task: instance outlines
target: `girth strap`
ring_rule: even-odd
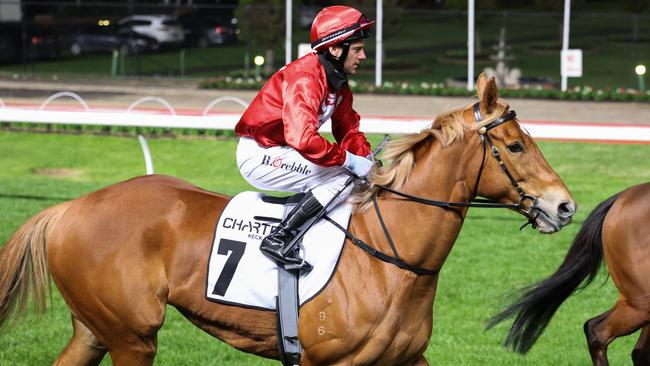
[[[388,230],[386,225],[385,224],[379,208],[376,195],[372,196],[373,201],[373,205],[379,221],[380,225],[381,226],[385,236],[390,245],[396,260],[401,261],[402,261],[397,251],[396,247]]]

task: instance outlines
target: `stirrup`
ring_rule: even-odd
[[[269,254],[268,252],[262,251],[265,256],[275,262],[278,266],[283,268],[288,271],[304,271],[308,274],[314,267],[301,256],[293,257],[276,257]],[[298,259],[302,262],[297,262]]]
[[[302,258],[296,257],[283,256],[279,253],[275,251],[268,250],[267,252],[264,247],[260,247],[260,251],[269,259],[277,263],[286,264],[300,264],[300,261],[304,261]]]
[[[264,255],[268,258],[274,261],[278,266],[283,268],[288,271],[303,271],[308,274],[314,267],[304,259],[304,255],[300,255],[299,250],[297,249],[287,254],[287,256],[277,257],[271,255],[267,252],[262,251]],[[290,254],[295,254],[295,256],[290,256]],[[297,262],[299,260],[302,262]]]
[[[304,258],[299,255],[295,256],[295,257],[287,255],[282,257],[280,253],[273,251],[268,251],[264,250],[264,247],[259,247],[262,254],[280,266],[281,266],[287,270],[302,270],[311,271],[312,267]]]
[[[302,257],[302,262],[298,264],[288,263],[277,263],[281,266],[286,270],[289,271],[301,271],[305,273],[306,274],[312,271],[313,270],[313,266],[309,263],[303,258]]]

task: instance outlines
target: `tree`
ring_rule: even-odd
[[[383,0],[383,39],[389,38],[396,33],[402,28],[403,10],[404,6],[411,4],[411,1],[401,0]],[[357,0],[355,1],[346,1],[346,5],[354,7],[360,10],[370,18],[375,19],[376,17],[376,0]]]
[[[241,38],[249,42],[255,46],[266,49],[264,72],[268,74],[272,73],[274,69],[274,48],[281,44],[285,34],[285,0],[240,0],[235,13],[240,26]]]
[[[412,5],[414,1],[408,0],[382,0],[383,10],[383,24],[382,39],[385,41],[393,37],[403,28],[404,6]],[[349,1],[345,2],[346,5],[354,7],[361,11],[371,19],[376,20],[376,0],[357,0],[355,1]],[[388,64],[387,52],[386,47],[382,47],[382,58],[384,63]]]

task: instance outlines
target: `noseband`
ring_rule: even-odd
[[[432,200],[398,191],[382,185],[374,185],[378,188],[403,197],[410,201],[443,208],[462,207],[507,208],[518,210],[526,215],[528,222],[521,226],[520,230],[529,224],[536,228],[535,220],[537,215],[534,214],[538,197],[526,193],[510,172],[502,158],[498,148],[493,143],[488,132],[492,129],[510,121],[514,121],[517,113],[513,110],[478,129],[483,147],[483,156],[473,190],[473,196],[476,197],[480,181],[485,164],[488,147],[491,153],[520,197],[518,204],[503,204],[494,200],[475,198],[470,202],[449,202]],[[385,224],[377,202],[377,194],[373,194],[372,198],[374,208],[383,231],[392,250],[394,256],[387,255],[375,249],[355,236],[350,232],[325,215],[325,219],[342,230],[353,243],[376,258],[419,275],[436,275],[438,271],[411,266],[400,258],[397,249]],[[479,124],[482,120],[479,101],[473,105],[474,120]],[[523,203],[528,200],[532,202],[527,210]]]

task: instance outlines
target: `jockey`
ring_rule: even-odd
[[[310,35],[312,52],[283,67],[268,80],[236,125],[235,131],[240,138],[237,149],[237,163],[243,177],[258,189],[306,193],[288,216],[263,239],[260,249],[266,256],[280,263],[298,265],[304,263],[296,250],[284,255],[282,251],[296,235],[299,227],[322,211],[332,198],[337,197],[326,209],[330,209],[347,199],[354,185],[345,185],[351,173],[362,178],[368,176],[373,166],[370,145],[359,127],[360,115],[352,109],[352,93],[348,84],[348,76],[356,73],[360,64],[366,57],[364,50],[364,39],[370,36],[369,27],[374,23],[357,10],[346,6],[329,6],[319,12],[313,22]],[[319,127],[331,118],[332,130],[336,143],[331,143],[317,132]]]

